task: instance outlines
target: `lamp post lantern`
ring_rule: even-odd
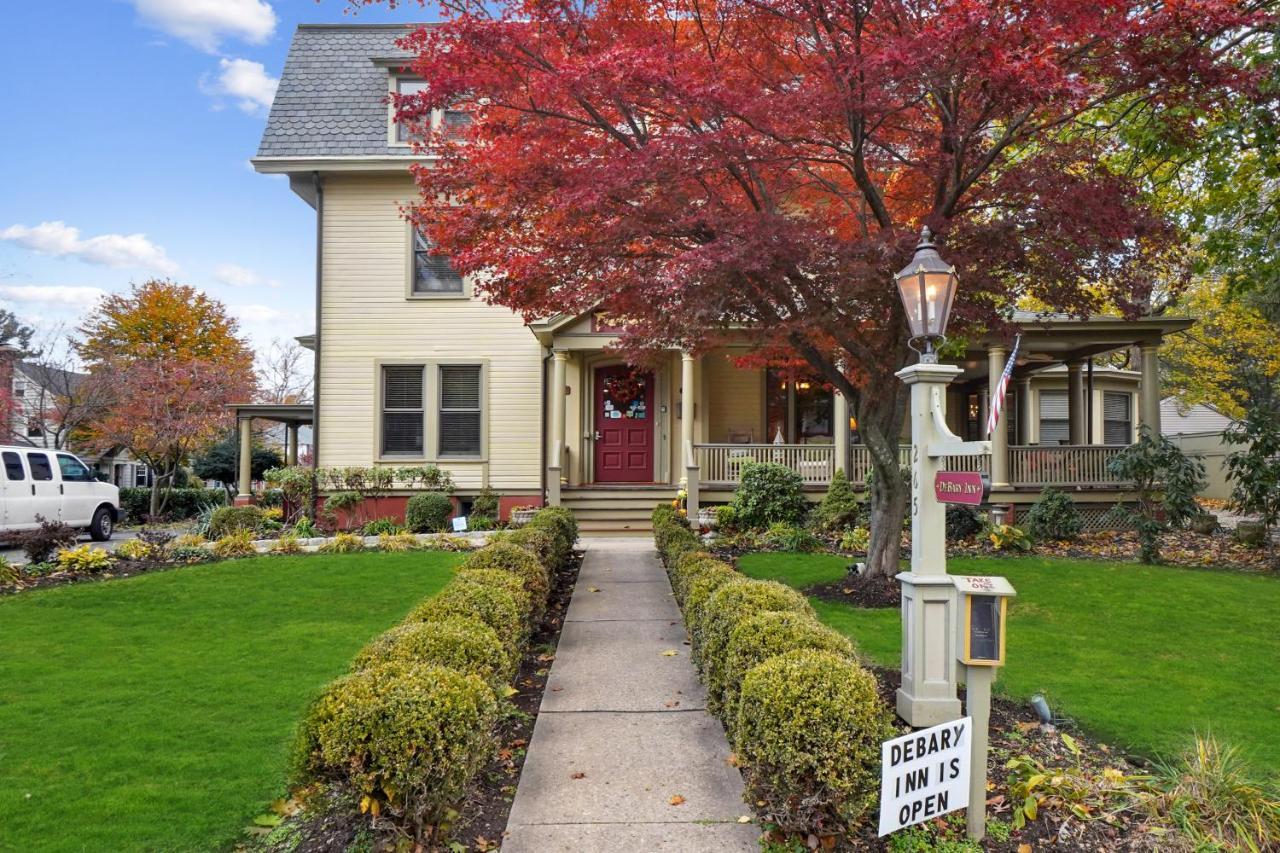
[[[921,362],[937,363],[935,344],[945,340],[945,332],[958,282],[954,266],[947,264],[937,252],[930,229],[925,226],[910,263],[895,275],[895,279],[911,331],[913,349],[917,340],[922,341]]]
[[[910,571],[897,575],[901,583],[903,628],[902,679],[896,702],[898,714],[913,727],[931,726],[961,717],[961,706],[957,696],[957,636],[959,628],[953,583],[946,570],[945,507],[935,496],[934,480],[948,454],[973,455],[989,451],[989,442],[962,442],[945,424],[945,389],[962,370],[937,362],[936,347],[944,336],[957,284],[955,269],[941,258],[926,227],[911,261],[895,278],[913,338],[912,345],[921,355],[919,362],[896,373],[911,389],[911,517],[912,547]]]

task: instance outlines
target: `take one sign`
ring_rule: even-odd
[[[904,828],[968,806],[970,773],[972,717],[965,717],[883,742],[879,837]]]
[[[954,504],[981,505],[986,495],[986,489],[982,474],[978,472],[940,471],[935,474],[935,497],[938,502]]]

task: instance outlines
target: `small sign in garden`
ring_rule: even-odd
[[[938,502],[952,504],[981,505],[988,492],[987,484],[981,472],[940,471],[935,474],[935,495]]]
[[[879,832],[881,836],[968,806],[969,796],[972,718],[965,717],[883,742]]]

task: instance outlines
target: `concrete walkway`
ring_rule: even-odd
[[[556,654],[507,827],[503,853],[552,853],[559,851],[610,853],[758,851],[758,827],[736,821],[749,810],[742,800],[741,774],[729,764],[729,749],[721,724],[706,712],[705,695],[691,662],[680,613],[651,543],[641,539],[585,539],[586,553]]]

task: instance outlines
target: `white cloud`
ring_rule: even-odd
[[[224,97],[236,100],[238,108],[247,113],[254,114],[270,108],[279,84],[279,79],[268,75],[263,64],[249,60],[237,58],[230,59],[222,58],[219,63],[221,70],[216,79],[210,80],[207,75],[201,78],[199,85],[202,92],[216,99]],[[220,108],[220,102],[215,100],[215,106]]]
[[[217,266],[214,271],[214,278],[221,283],[231,287],[241,288],[245,287],[264,286],[275,288],[281,286],[277,280],[265,278],[254,270],[232,263],[225,263]]]
[[[211,53],[215,52],[224,38],[237,38],[253,44],[262,44],[273,35],[277,22],[277,15],[266,0],[133,0],[138,15],[146,25],[183,40],[202,50]]]
[[[79,230],[60,221],[42,222],[32,227],[16,224],[0,231],[0,240],[10,241],[36,252],[57,257],[74,257],[91,264],[114,267],[137,267],[168,275],[176,274],[178,268],[163,248],[153,243],[142,233],[128,235],[107,234],[81,239]]]
[[[78,314],[86,312],[96,306],[101,299],[107,295],[103,289],[85,286],[45,285],[0,285],[0,298],[8,301],[25,305],[37,306],[43,309],[70,309]]]
[[[290,338],[295,336],[314,332],[314,314],[308,310],[283,309],[259,303],[255,304],[227,305],[227,311],[238,320],[241,330],[260,347],[266,346],[273,338]]]

